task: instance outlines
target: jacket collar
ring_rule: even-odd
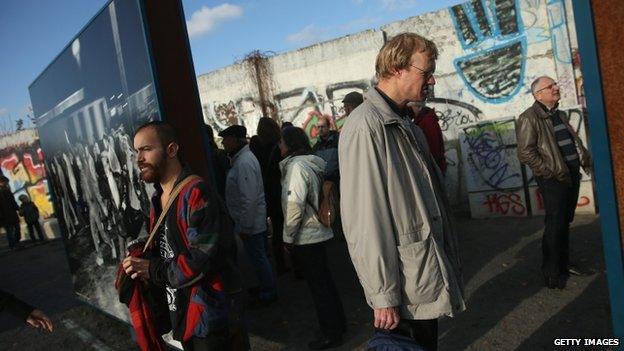
[[[232,161],[232,165],[234,163],[236,159],[237,159],[244,153],[250,149],[249,145],[248,144],[244,146],[237,152],[231,157]]]
[[[192,174],[192,173],[189,167],[185,165],[183,165],[182,171],[179,175],[174,184],[174,188],[183,180],[187,177]],[[159,182],[154,184],[155,192],[152,199],[158,201],[160,198],[163,192],[163,190]]]
[[[333,131],[330,131],[327,137],[328,138],[323,139],[319,134],[318,141],[316,142],[323,144],[331,142],[337,137],[338,133],[338,132],[331,130]]]
[[[382,121],[385,124],[392,124],[400,122],[402,119],[389,105],[388,103],[376,88],[371,88],[366,93],[366,99],[380,112]]]
[[[543,104],[540,102],[536,100],[532,106],[538,116],[544,119],[550,118],[550,116],[558,110],[558,104],[557,104],[550,110]]]

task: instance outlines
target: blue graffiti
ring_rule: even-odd
[[[512,166],[507,161],[505,156],[507,147],[503,142],[501,137],[497,133],[493,131],[473,127],[475,130],[466,133],[465,143],[467,143],[470,151],[469,161],[476,170],[486,185],[496,190],[501,190],[501,186],[510,180],[520,178],[520,173],[514,173]]]
[[[565,15],[565,3],[561,0],[549,0],[547,5],[550,30],[554,57],[559,62],[566,64],[572,64],[572,59],[568,39],[566,35],[567,31]]]
[[[473,0],[469,2],[451,7],[449,11],[461,46],[469,53],[454,60],[454,66],[471,93],[484,102],[497,104],[506,102],[513,98],[520,90],[523,84],[526,64],[527,40],[523,22],[520,13],[520,5],[519,0]]]

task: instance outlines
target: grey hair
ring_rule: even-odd
[[[547,76],[544,75],[537,78],[531,83],[531,91],[533,95],[534,93],[535,95],[537,86],[542,79],[546,79],[547,78],[552,79],[551,77]]]

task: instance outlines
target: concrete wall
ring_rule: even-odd
[[[19,196],[25,194],[29,196],[39,209],[41,217],[45,219],[50,217],[55,213],[52,205],[46,172],[43,161],[43,154],[40,147],[38,135],[36,129],[27,129],[0,137],[0,169],[4,175],[8,178],[10,187],[18,204],[20,205]]]
[[[415,32],[432,40],[438,45],[440,56],[437,62],[435,96],[428,104],[436,109],[444,135],[448,164],[446,184],[453,205],[470,207],[474,217],[527,215],[532,208],[535,213],[543,213],[530,171],[524,170],[515,156],[515,118],[534,101],[529,90],[531,82],[540,75],[549,75],[559,83],[562,93],[560,107],[571,112],[583,140],[587,141],[585,129],[584,101],[572,7],[569,0],[502,0],[482,1],[477,0],[389,24],[377,30],[369,30],[269,58],[271,94],[278,119],[304,127],[312,138],[317,135],[313,126],[315,111],[333,115],[340,127],[343,116],[341,98],[352,90],[364,91],[373,85],[375,57],[385,40],[401,32]],[[252,135],[261,114],[256,77],[248,67],[241,63],[197,77],[205,122],[214,126],[217,131],[233,123],[245,124]],[[595,207],[591,179],[585,174],[580,210],[593,212]],[[489,121],[508,119],[506,135],[514,135],[510,144],[491,142],[500,139],[500,128],[488,128]],[[463,137],[469,128],[478,139]],[[520,206],[517,211],[503,210],[514,206]],[[491,199],[504,199],[493,205]]]

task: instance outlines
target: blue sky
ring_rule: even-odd
[[[183,0],[195,68],[197,75],[231,64],[253,50],[281,53],[370,28],[376,28],[387,23],[450,6],[462,2],[455,0],[318,0],[313,2],[286,0],[237,1]],[[1,0],[0,5],[0,106],[0,133],[14,127],[15,120],[26,115],[30,104],[28,86],[107,1],[103,0]]]

